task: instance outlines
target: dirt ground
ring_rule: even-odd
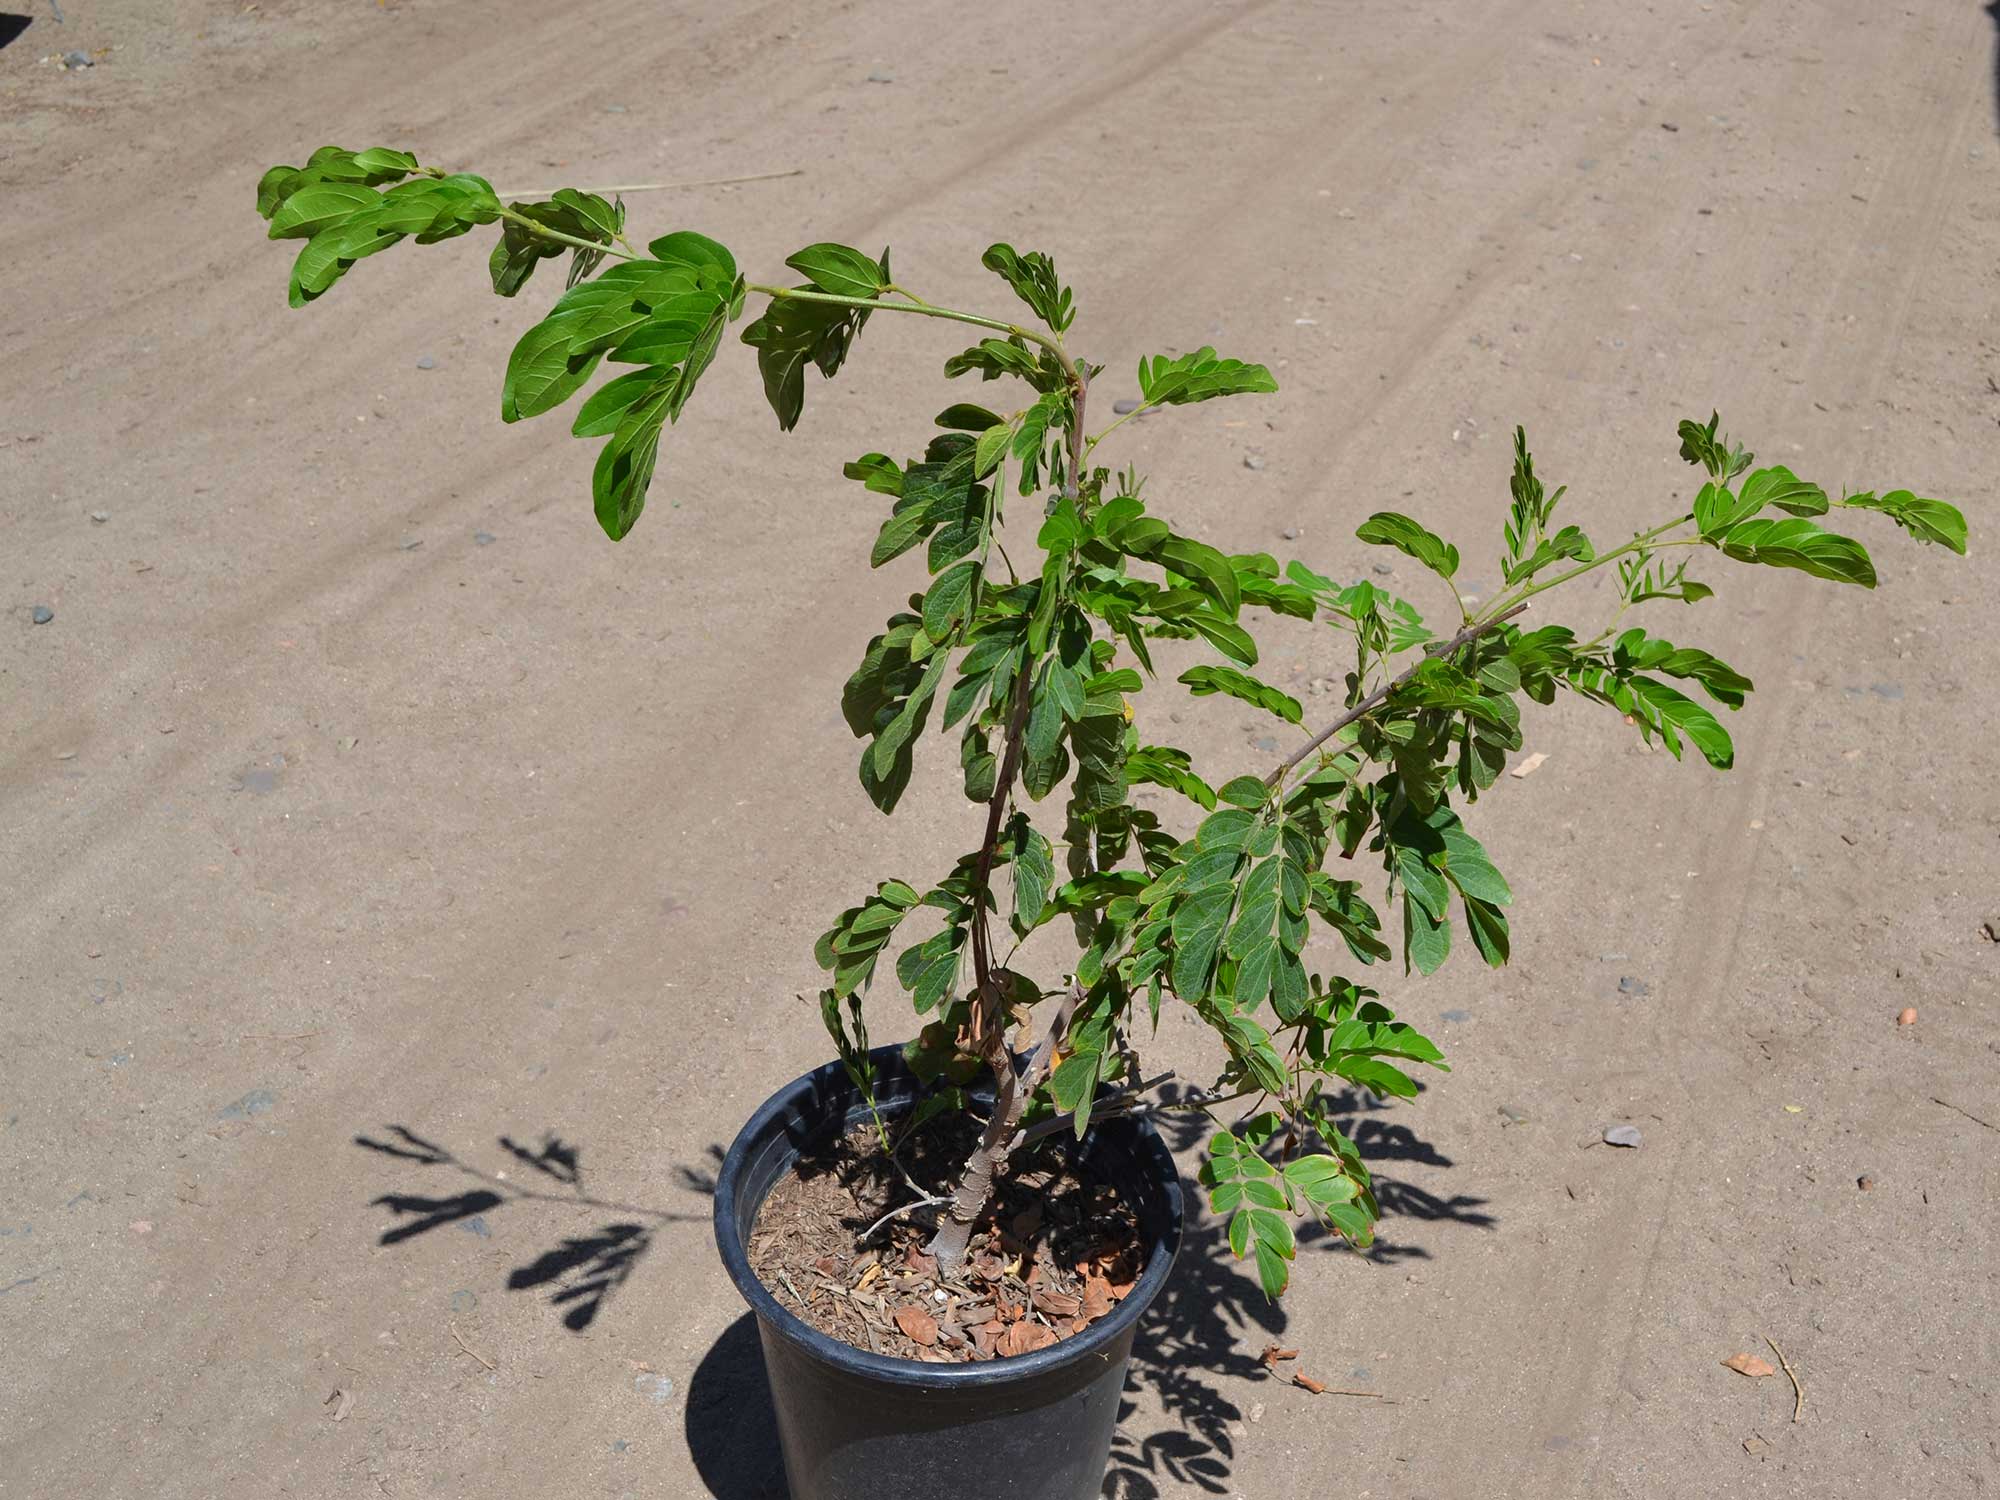
[[[1407,508],[1458,540],[1490,585],[1517,419],[1579,520],[1613,537],[1688,488],[1673,425],[1720,405],[1727,428],[1830,488],[1907,484],[1967,509],[1972,561],[1868,527],[1885,585],[1874,595],[1774,573],[1659,623],[1756,678],[1731,775],[1670,761],[1602,711],[1559,705],[1528,725],[1549,760],[1475,815],[1519,897],[1514,965],[1492,975],[1461,959],[1396,997],[1457,1063],[1414,1102],[1354,1111],[1390,1214],[1373,1258],[1307,1248],[1292,1295],[1270,1308],[1202,1226],[1138,1356],[1107,1494],[1132,1497],[1992,1496],[2000,1492],[2000,950],[1979,929],[2000,916],[1992,547],[2000,388],[1993,15],[1976,0],[1057,5],[121,0],[12,0],[34,20],[0,55],[0,1202],[0,1496],[780,1496],[754,1335],[712,1251],[706,1191],[718,1150],[767,1091],[823,1059],[810,940],[869,880],[929,874],[975,835],[945,742],[893,823],[861,796],[836,694],[910,570],[854,587],[880,508],[837,470],[863,448],[911,451],[947,394],[936,329],[876,324],[794,438],[777,443],[748,357],[725,358],[673,434],[645,521],[613,548],[589,516],[587,448],[555,417],[509,429],[496,419],[501,364],[544,297],[492,298],[482,236],[372,259],[309,311],[284,307],[288,257],[251,214],[259,170],[328,142],[399,145],[519,189],[786,171],[787,179],[634,196],[639,227],[704,229],[763,272],[813,238],[894,245],[896,267],[934,299],[1005,305],[976,255],[994,237],[1054,252],[1084,310],[1072,339],[1123,396],[1140,353],[1204,342],[1274,365],[1285,390],[1126,428],[1162,504],[1205,536],[1354,576],[1375,560],[1351,535],[1370,509]],[[1206,699],[1179,729],[1197,756],[1253,758],[1242,717]],[[1328,635],[1271,630],[1270,673],[1301,688],[1334,664]],[[1321,1396],[1263,1378],[1255,1356],[1278,1333],[1320,1380],[1388,1398]],[[1147,1057],[1204,1078],[1198,1028],[1172,1019]],[[1721,1368],[1780,1345],[1805,1389]],[[885,993],[871,1010],[878,1039],[907,1034],[909,1015]],[[1594,1145],[1612,1123],[1641,1127],[1639,1150]]]

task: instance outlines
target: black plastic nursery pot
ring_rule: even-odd
[[[1145,1238],[1145,1266],[1131,1293],[1082,1333],[1030,1354],[971,1364],[935,1365],[879,1355],[830,1339],[796,1318],[763,1286],[749,1265],[746,1246],[764,1200],[805,1151],[869,1119],[867,1106],[837,1061],[799,1078],[770,1098],[740,1131],[722,1166],[714,1201],[716,1237],[724,1264],[757,1319],[792,1500],[1092,1500],[1100,1494],[1137,1323],[1164,1286],[1178,1251],[1184,1220],[1179,1176],[1164,1143],[1145,1120],[1117,1119],[1094,1126],[1076,1150],[1127,1199]],[[874,1049],[878,1101],[886,1115],[908,1111],[925,1094],[895,1046]]]

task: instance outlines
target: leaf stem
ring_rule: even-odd
[[[1412,677],[1427,660],[1449,657],[1462,646],[1525,610],[1525,599],[1500,612],[1468,624],[1439,651],[1426,654],[1394,678],[1372,692],[1343,716],[1319,732],[1306,744],[1265,777],[1266,787],[1277,787],[1287,773],[1340,731],[1373,711],[1392,693]]]
[[[521,225],[538,237],[594,253],[605,254],[628,260],[636,260],[642,257],[619,250],[607,243],[595,242],[567,234],[544,225],[529,217],[502,207],[499,217]]]
[[[1693,519],[1691,511],[1649,531],[1640,533],[1627,542],[1555,577],[1529,587],[1496,603],[1495,610],[1511,609],[1539,594],[1570,580],[1590,572],[1619,557],[1652,544],[1655,538]],[[1668,543],[1663,545],[1676,545],[1680,543]],[[1487,619],[1497,618],[1490,614]]]
[[[859,309],[903,312],[967,324],[1025,339],[1038,345],[1055,355],[1073,387],[1080,387],[1084,381],[1081,372],[1058,340],[1027,327],[958,310],[915,301],[900,303],[884,301],[877,297],[858,297],[806,289],[781,287],[750,283],[745,291],[778,299],[850,307]]]
[[[1084,449],[1084,456],[1087,460],[1100,443],[1119,427],[1155,408],[1149,403],[1142,403],[1131,411],[1120,416],[1099,433],[1089,438]]]

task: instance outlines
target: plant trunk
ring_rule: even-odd
[[[974,1226],[991,1198],[995,1180],[1027,1103],[1053,1066],[1054,1056],[1083,996],[1073,981],[1045,1036],[1018,1077],[1006,1040],[1007,1020],[1003,985],[994,966],[986,923],[986,903],[1005,811],[1019,772],[1023,737],[1032,701],[1036,661],[1024,662],[1017,681],[1002,762],[989,803],[985,834],[974,876],[971,937],[975,985],[974,1023],[977,1046],[995,1079],[995,1104],[980,1142],[968,1160],[927,1249],[947,1278],[960,1274]],[[1073,388],[1073,407],[1067,442],[1070,460],[1063,493],[1073,498],[1079,490],[1086,380],[1080,376]]]

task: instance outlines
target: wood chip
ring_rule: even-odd
[[[896,1309],[893,1315],[897,1325],[903,1333],[915,1343],[927,1347],[934,1345],[938,1337],[938,1326],[934,1318],[922,1308],[914,1305],[906,1305]]]
[[[1527,756],[1515,767],[1511,770],[1510,775],[1517,779],[1525,778],[1531,775],[1549,759],[1547,753],[1538,751]]]
[[[1765,1378],[1773,1376],[1777,1373],[1776,1367],[1755,1354],[1739,1353],[1721,1362],[1725,1366],[1747,1377],[1756,1378]]]

